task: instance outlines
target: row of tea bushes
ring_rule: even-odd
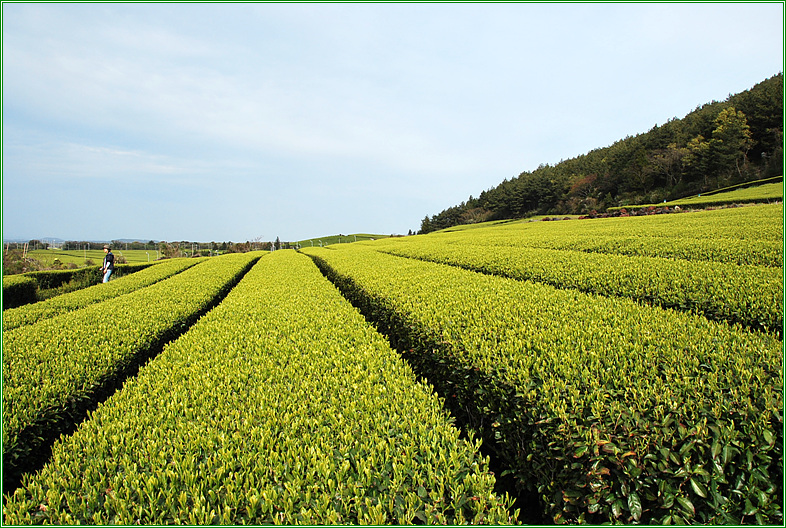
[[[67,282],[63,283],[59,286],[47,289],[43,289],[39,279],[39,288],[37,294],[38,301],[45,300],[102,283],[103,278],[103,274],[98,267],[80,268],[76,272],[84,270],[89,272],[83,275],[76,274]],[[131,263],[116,265],[112,277],[112,281],[131,273],[135,273],[156,264],[154,263]],[[32,272],[31,275],[42,273],[50,273],[47,271],[40,272]],[[51,273],[59,273],[59,271],[54,271]],[[65,271],[73,271],[71,270],[62,270]]]
[[[105,284],[99,284],[33,304],[22,306],[4,311],[2,315],[3,331],[10,330],[23,325],[32,324],[44,319],[52,317],[132,292],[172,276],[204,260],[205,259],[174,259],[162,262],[137,272],[120,277]]]
[[[780,267],[783,261],[783,241],[686,238],[680,239],[650,236],[639,234],[635,236],[602,236],[571,234],[566,234],[558,239],[551,237],[533,237],[526,241],[529,246],[549,249],[583,251],[589,253],[595,253],[676,259],[691,261],[701,261],[748,266]],[[519,241],[498,239],[495,243],[501,245],[520,245]]]
[[[388,252],[395,255],[448,264],[476,271],[518,279],[540,282],[564,289],[574,289],[600,295],[626,297],[649,304],[699,313],[711,319],[741,324],[756,329],[764,329],[780,335],[783,327],[783,273],[782,268],[678,260],[605,254],[589,254],[579,251],[555,250],[520,247],[496,247],[442,243],[438,240],[421,237],[416,241],[391,247]]]
[[[3,277],[3,310],[14,308],[39,301],[44,300],[100,283],[102,279],[102,274],[99,266],[91,266],[83,268],[75,269],[37,271]],[[151,267],[150,263],[118,264],[115,269],[114,278],[118,278]],[[20,281],[27,282],[32,281],[34,294],[30,295],[29,289],[21,296],[14,292],[15,285]]]
[[[545,511],[557,522],[684,524],[689,523],[782,523],[783,381],[781,343],[770,336],[712,322],[700,316],[645,306],[626,299],[613,299],[472,272],[449,266],[393,256],[355,245],[333,249],[304,249],[342,290],[384,332],[448,402],[458,416],[491,442],[521,485],[540,494]]]
[[[511,524],[510,501],[493,493],[494,480],[475,441],[461,440],[431,389],[419,381],[386,342],[319,272],[309,258],[291,251],[279,251],[261,259],[225,299],[96,410],[75,434],[56,444],[51,461],[39,473],[28,478],[4,506],[4,522],[12,524],[252,524]]]
[[[577,222],[570,230],[580,229],[580,233],[589,236],[601,236],[624,237],[635,235],[640,235],[653,238],[711,240],[732,242],[736,240],[757,241],[777,241],[783,239],[783,203],[772,205],[761,205],[710,211],[702,211],[669,215],[658,215],[638,217],[599,219],[586,222]],[[557,223],[552,223],[552,229],[557,229]]]
[[[625,218],[539,222],[516,222],[432,233],[426,239],[465,245],[528,247],[630,255],[730,263],[729,264],[783,267],[783,205],[754,206],[735,209]],[[408,237],[377,242],[376,244],[405,245],[422,237]]]
[[[3,482],[14,480],[39,457],[53,439],[79,421],[95,402],[166,343],[184,332],[202,314],[222,298],[259,257],[259,253],[232,255],[211,259],[170,278],[137,291],[33,324],[3,332],[3,416]]]

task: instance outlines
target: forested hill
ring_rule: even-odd
[[[542,165],[532,172],[525,172],[455,206],[422,220],[420,234],[456,225],[499,219],[520,218],[535,214],[584,214],[603,211],[609,207],[630,204],[657,203],[753,180],[782,175],[783,159],[783,72],[721,102],[714,101],[698,107],[684,118],[671,120],[644,133],[623,139],[611,145],[553,165]]]

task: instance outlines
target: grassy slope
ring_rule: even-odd
[[[296,243],[303,247],[320,247],[320,241],[322,246],[340,243],[348,243],[358,241],[373,240],[385,238],[389,238],[389,235],[358,233],[355,234],[343,235],[333,235],[318,237],[297,241]]]
[[[632,208],[655,207],[690,206],[702,206],[741,203],[769,202],[783,199],[783,182],[777,182],[739,189],[726,192],[688,197],[658,204],[632,205],[622,206],[629,209]],[[620,209],[622,207],[615,207],[608,210]]]

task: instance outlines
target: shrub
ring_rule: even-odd
[[[20,306],[37,301],[36,300],[37,285],[36,281],[28,276],[20,275],[3,276],[3,310]]]

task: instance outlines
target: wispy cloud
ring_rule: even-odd
[[[57,138],[43,137],[33,138],[36,134],[24,133],[9,127],[4,127],[4,137],[9,139],[4,146],[3,161],[3,171],[8,174],[23,175],[25,180],[32,184],[38,185],[69,179],[75,182],[82,180],[99,180],[106,183],[131,178],[141,184],[163,180],[174,183],[200,183],[193,177],[200,175],[212,177],[218,167],[201,159],[186,159],[101,144],[85,144]]]
[[[189,218],[196,227],[227,229],[226,239],[253,222],[281,223],[293,229],[292,237],[309,236],[311,229],[302,218],[323,217],[316,229],[356,222],[360,231],[370,224],[391,225],[385,232],[417,228],[420,219],[526,170],[585,152],[688,112],[696,105],[747,87],[777,72],[782,62],[782,6],[759,4],[741,6],[604,4],[261,4],[3,4],[3,100],[4,192],[26,193],[25,182],[56,180],[77,188],[95,179],[105,184],[102,192],[134,199],[134,181],[140,194],[155,189],[162,208]],[[750,58],[729,69],[727,56],[702,43],[730,21],[741,32],[734,45]],[[176,205],[186,192],[192,205],[202,190],[202,203],[211,203],[212,225]],[[235,205],[224,204],[227,192],[238,196]],[[336,208],[340,199],[364,202]],[[287,201],[287,207],[276,205],[274,195]],[[263,195],[265,214],[256,208]],[[695,48],[702,60],[689,60]]]

